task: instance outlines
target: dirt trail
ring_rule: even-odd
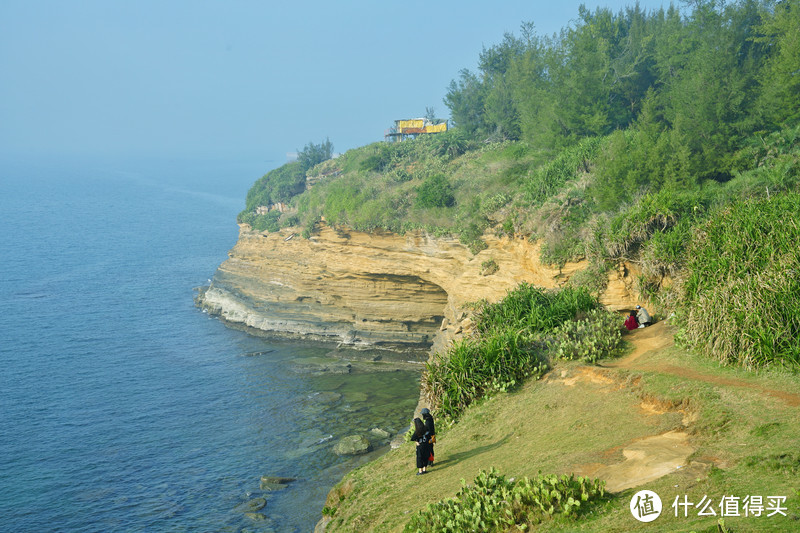
[[[674,344],[673,334],[668,328],[665,322],[659,322],[650,327],[634,330],[628,334],[625,338],[634,346],[634,350],[626,356],[610,364],[604,366],[615,368],[629,368],[644,354],[651,351],[664,349]]]
[[[800,394],[765,387],[742,379],[730,378],[704,373],[691,369],[667,364],[648,361],[644,355],[651,351],[664,349],[674,344],[672,331],[663,321],[650,327],[633,331],[627,338],[634,346],[633,352],[617,361],[603,366],[607,368],[621,368],[656,371],[662,373],[675,375],[683,378],[710,383],[723,386],[746,388],[774,398],[778,398],[793,407],[800,406]]]
[[[680,430],[674,430],[663,434],[638,439],[622,446],[623,461],[612,465],[592,464],[579,465],[575,470],[579,473],[605,479],[607,490],[614,492],[641,485],[687,466],[687,459],[694,450],[690,445],[688,432]],[[603,365],[603,370],[596,367],[583,367],[578,369],[575,375],[569,377],[563,376],[561,382],[566,386],[574,386],[578,380],[613,385],[613,374],[607,370],[616,368],[654,371],[724,386],[746,388],[783,401],[792,406],[800,406],[800,395],[768,388],[740,379],[728,378],[654,361],[647,357],[648,353],[668,348],[674,344],[673,333],[665,323],[661,322],[650,327],[632,331],[627,338],[635,347],[630,354],[612,363]],[[648,403],[646,399],[640,407],[654,417],[679,407]],[[691,423],[691,417],[684,413],[684,428]]]

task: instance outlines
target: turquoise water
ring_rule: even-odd
[[[373,374],[315,375],[298,371],[297,358],[325,356],[330,347],[261,339],[228,328],[193,307],[193,288],[207,283],[237,238],[236,213],[242,209],[247,188],[266,170],[258,163],[154,161],[75,161],[0,162],[0,249],[2,253],[0,340],[0,514],[6,531],[310,531],[319,517],[328,489],[349,469],[366,460],[338,458],[331,449],[338,437],[379,427],[395,431],[402,429],[418,398],[418,374],[405,371]],[[297,477],[286,489],[268,494],[263,520],[246,517],[234,507],[261,494],[258,483],[262,475]],[[335,391],[322,400],[319,391]]]

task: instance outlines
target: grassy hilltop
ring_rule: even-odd
[[[480,54],[478,72],[462,70],[445,97],[454,124],[449,132],[393,144],[375,143],[331,159],[331,143],[307,145],[300,160],[270,172],[253,185],[239,220],[267,232],[290,225],[309,238],[320,220],[364,231],[422,229],[436,235],[453,234],[477,253],[487,231],[541,241],[541,262],[556,265],[587,258],[589,266],[558,293],[521,286],[500,303],[476,302],[474,335],[431,359],[422,382],[444,431],[437,446],[441,459],[430,476],[412,479],[410,444],[347,476],[331,494],[326,512],[331,530],[398,530],[475,531],[558,530],[628,531],[640,526],[655,530],[794,530],[800,510],[797,412],[800,354],[800,0],[716,2],[701,0],[688,7],[646,12],[634,6],[620,12],[580,9],[577,23],[553,37],[538,37],[529,23]],[[675,472],[646,484],[654,491],[695,497],[758,494],[787,496],[788,516],[736,518],[698,517],[639,524],[626,508],[634,491],[621,480],[604,494],[591,478],[614,479],[614,470],[634,443],[666,434],[689,452]],[[637,290],[666,324],[620,337],[618,321],[596,303],[608,272],[624,261],[641,265]],[[475,484],[460,493],[461,505],[449,500],[418,516],[428,503],[457,495],[460,478]],[[257,214],[257,207],[285,202],[289,210]],[[590,478],[554,480],[547,475],[582,472]],[[477,474],[495,465],[501,472]]]

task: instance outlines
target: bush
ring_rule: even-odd
[[[393,153],[392,147],[384,143],[381,143],[370,146],[371,152],[359,162],[359,168],[360,170],[368,172],[385,172],[390,166],[392,161]]]
[[[547,370],[544,358],[544,345],[523,332],[508,329],[503,331],[496,331],[478,338],[464,339],[453,343],[444,355],[436,354],[427,364],[422,379],[422,389],[437,411],[446,419],[454,420],[470,405],[478,399],[490,396],[496,392],[508,390],[524,379],[532,376],[539,377]]]
[[[705,203],[700,195],[693,191],[678,191],[670,189],[664,189],[657,193],[644,195],[630,208],[621,212],[611,219],[608,225],[606,237],[606,251],[609,257],[617,259],[626,257],[630,253],[638,250],[639,245],[651,238],[654,234],[666,232],[678,223],[681,218],[696,219],[705,213]]]
[[[494,259],[489,259],[482,262],[481,265],[481,275],[486,276],[491,275],[495,273],[499,270],[499,266]]]
[[[427,364],[422,380],[423,391],[435,407],[445,418],[455,420],[471,403],[500,391],[507,391],[529,377],[540,377],[547,369],[548,341],[544,334],[549,334],[564,322],[568,322],[599,306],[598,302],[586,290],[570,288],[550,292],[528,284],[522,284],[497,304],[479,303],[474,318],[476,336],[455,342],[444,354],[437,354]]]
[[[716,213],[696,231],[686,255],[688,276],[683,286],[681,305],[684,316],[684,339],[702,352],[723,362],[740,365],[751,369],[767,365],[800,368],[800,256],[798,249],[800,230],[796,217],[800,209],[800,193],[787,193],[769,198],[741,201]]]
[[[555,329],[550,344],[554,357],[567,360],[574,360],[578,359],[591,363],[614,354],[619,348],[622,342],[621,331],[622,320],[618,314],[600,309],[593,309],[580,319],[566,322]]]
[[[268,206],[280,202],[287,202],[292,198],[305,190],[305,173],[299,162],[293,162],[282,166],[269,172],[257,181],[248,191],[246,199],[246,208],[239,216],[239,221],[244,222],[243,217],[249,212],[254,212],[258,206]]]
[[[605,494],[605,483],[599,480],[573,476],[539,475],[533,479],[524,478],[518,481],[508,480],[492,467],[488,472],[480,471],[471,487],[462,478],[462,487],[455,497],[433,504],[429,504],[426,509],[413,515],[403,531],[410,533],[425,533],[478,531],[488,533],[515,530],[526,530],[531,526],[558,515],[573,519],[586,512],[591,505],[601,500]]]
[[[444,175],[440,174],[436,174],[427,178],[417,189],[417,195],[416,204],[421,208],[452,207],[455,203],[455,199],[452,186]]]
[[[510,292],[497,304],[484,304],[479,307],[474,318],[476,330],[481,333],[507,329],[523,329],[531,334],[551,330],[566,321],[575,319],[579,314],[598,307],[598,301],[583,288],[567,288],[555,291],[549,291],[524,282]]]
[[[539,205],[552,196],[569,180],[576,178],[579,172],[588,172],[591,159],[595,156],[601,143],[601,138],[589,138],[570,148],[566,149],[548,162],[533,171],[524,186],[526,202],[534,206]]]

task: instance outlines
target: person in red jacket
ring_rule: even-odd
[[[630,331],[638,328],[639,326],[636,316],[636,313],[632,311],[629,316],[625,321],[624,326]]]

